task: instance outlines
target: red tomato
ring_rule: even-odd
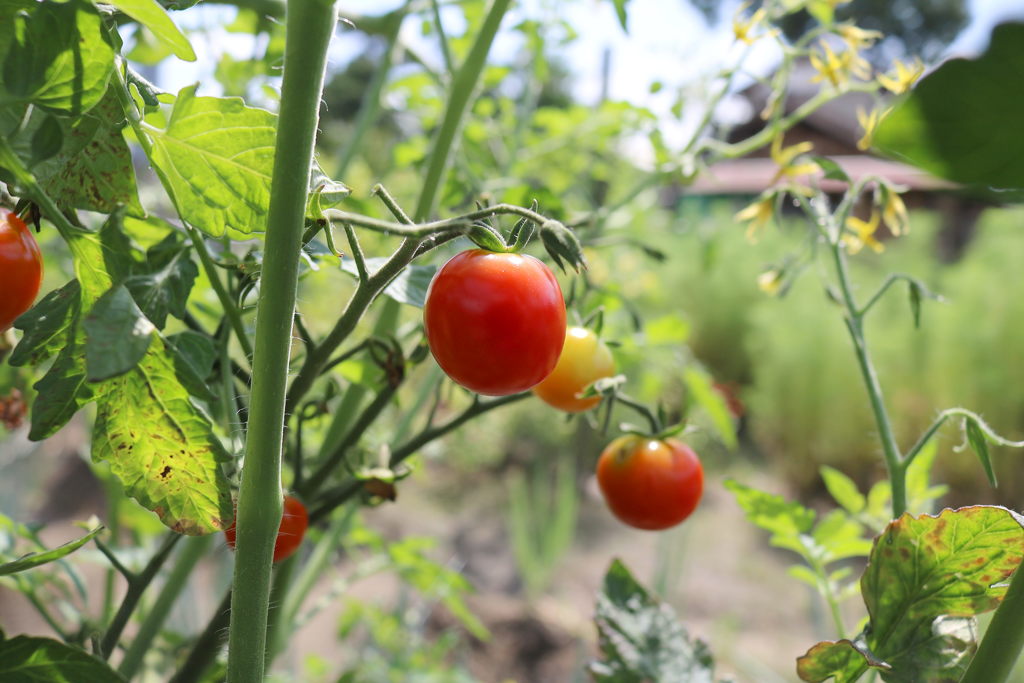
[[[616,517],[626,524],[644,530],[661,530],[679,524],[693,512],[701,498],[703,487],[703,468],[695,452],[685,444],[673,439],[659,440],[633,435],[626,435],[611,442],[601,454],[597,467],[597,479],[608,506]]]
[[[283,503],[283,514],[274,548],[273,561],[277,562],[291,556],[301,545],[308,523],[308,513],[306,507],[297,499],[289,495],[285,495]],[[229,547],[234,548],[236,541],[236,532],[235,521],[225,531],[225,536]]]
[[[601,397],[578,398],[578,394],[596,380],[611,376],[614,371],[614,360],[608,347],[591,331],[581,327],[572,327],[567,330],[564,346],[555,368],[546,378],[533,388],[533,392],[542,400],[553,407],[568,412],[579,412],[587,410],[600,402]]]
[[[565,305],[560,288],[552,272],[542,262],[528,255],[474,249],[457,254],[436,273],[429,286],[424,307],[424,324],[431,352],[442,369],[455,382],[477,393],[495,396],[512,394],[531,389],[554,369],[562,349],[566,331]]]
[[[0,334],[9,328],[15,319],[28,310],[32,305],[39,290],[42,276],[42,257],[36,240],[24,222],[14,213],[6,209],[0,208]]]

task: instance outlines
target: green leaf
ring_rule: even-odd
[[[847,639],[836,641],[827,641],[816,644],[805,654],[797,659],[797,672],[801,679],[813,683],[818,683],[834,677],[836,683],[851,683],[859,679],[870,665],[883,670],[890,669],[888,664],[877,659],[861,641],[854,642]]]
[[[125,116],[116,94],[111,88],[100,101],[84,115],[64,125],[63,145],[59,153],[34,171],[43,188],[63,207],[93,211],[100,213],[112,213],[123,203],[132,215],[141,216],[144,212],[138,196],[136,177],[129,147],[122,133]]]
[[[196,60],[196,55],[188,39],[174,23],[164,8],[154,0],[111,0],[111,4],[146,27],[160,43],[168,47],[176,56],[185,61],[192,62]]]
[[[67,423],[80,408],[95,398],[94,387],[86,382],[86,373],[83,336],[79,330],[76,314],[74,323],[68,326],[61,334],[63,348],[47,372],[33,387],[37,394],[32,409],[29,440],[39,441],[51,436]]]
[[[865,510],[868,503],[853,481],[842,472],[826,465],[821,467],[820,472],[827,489],[837,503],[850,514],[856,515]]]
[[[629,0],[612,0],[615,9],[616,15],[623,30],[628,33],[627,22],[628,24],[628,18],[626,5],[628,4]]]
[[[63,144],[63,132],[59,121],[55,116],[47,114],[40,125],[33,133],[31,141],[31,154],[30,167],[34,167],[40,162],[55,156],[60,150]]]
[[[0,639],[0,680],[12,683],[81,683],[87,681],[91,683],[123,683],[124,679],[109,667],[107,663],[81,649],[49,638],[18,636],[10,639]]]
[[[828,26],[833,23],[835,16],[835,4],[827,0],[810,0],[807,4],[807,11],[824,26]]]
[[[81,305],[81,290],[77,280],[72,280],[61,288],[50,292],[38,303],[15,321],[14,326],[24,333],[9,359],[10,364],[17,367],[28,365],[37,365],[65,347],[69,325],[73,325]]]
[[[0,577],[20,572],[48,563],[58,560],[68,555],[87,543],[102,531],[104,527],[100,526],[80,538],[47,551],[29,553],[13,561],[0,564]]]
[[[881,150],[945,178],[977,188],[1024,189],[1024,137],[996,135],[992,131],[1015,131],[1024,119],[1024,90],[1019,86],[1020,74],[1024,72],[1024,23],[1007,23],[995,27],[987,51],[975,60],[957,59],[949,60],[919,82],[910,94],[881,123],[874,137],[875,144]],[[1005,200],[1010,196],[1006,193],[998,193]]]
[[[112,283],[122,283],[134,272],[139,269],[143,262],[141,248],[126,231],[125,220],[125,211],[117,208],[108,218],[102,226],[98,234],[100,246],[102,250],[102,258],[106,273]]]
[[[728,448],[733,449],[737,447],[737,439],[733,420],[723,397],[713,389],[710,376],[705,372],[691,367],[684,372],[684,379],[690,395],[708,414],[718,436]]]
[[[322,219],[322,211],[329,208],[334,208],[341,204],[351,193],[351,189],[342,182],[330,179],[324,172],[318,163],[314,161],[314,165],[310,177],[310,190],[306,213],[307,217],[314,219]]]
[[[386,287],[383,294],[400,303],[422,308],[424,304],[427,290],[432,279],[437,270],[437,266],[429,265],[413,265],[405,269],[393,280]],[[371,274],[375,272],[388,260],[384,256],[365,259],[367,270]],[[350,259],[344,259],[342,263],[342,270],[352,275],[357,276],[356,264]]]
[[[214,401],[214,396],[205,381],[212,371],[217,352],[212,339],[198,332],[187,330],[180,333],[166,337],[164,341],[173,358],[173,362],[178,379],[191,395],[206,401]]]
[[[825,179],[838,180],[843,182],[850,183],[851,181],[848,175],[839,164],[830,158],[818,155],[811,155],[810,158],[813,161],[823,170]],[[828,3],[824,2],[820,4],[828,5]]]
[[[88,381],[95,382],[121,375],[135,367],[145,354],[154,336],[155,328],[138,307],[125,285],[117,285],[101,297],[90,310],[83,323],[86,335],[85,353]]]
[[[992,486],[996,488],[997,484],[996,475],[992,464],[985,434],[984,433],[975,419],[971,418],[965,418],[964,425],[964,429],[969,443],[979,459]]]
[[[602,660],[589,663],[588,669],[596,682],[603,683],[638,683],[642,681],[671,681],[681,683],[714,683],[714,663],[710,651],[702,641],[690,638],[669,606],[655,599],[637,582],[620,560],[615,559],[605,576],[602,591],[598,594],[595,620]]]
[[[811,532],[816,516],[813,511],[795,502],[789,502],[780,496],[751,488],[728,479],[725,483],[726,488],[732,492],[749,520],[757,526],[779,536],[796,536]]]
[[[27,102],[51,112],[80,115],[95,106],[103,96],[114,66],[114,53],[100,15],[92,5],[76,0],[64,3],[32,3],[33,7],[18,13],[7,11],[0,15],[0,33],[6,33],[6,40],[0,36],[0,46],[8,46],[6,54],[1,56],[0,99],[16,102]]]
[[[226,233],[242,239],[265,230],[274,154],[276,116],[269,111],[248,107],[238,98],[197,97],[195,85],[181,89],[174,104],[166,129],[148,128],[153,145],[152,162],[162,174],[176,199],[183,218],[211,236],[220,237]]]
[[[813,541],[821,549],[820,560],[826,564],[846,559],[858,557],[867,557],[872,549],[872,542],[863,536],[864,532],[863,526],[842,510],[832,510],[821,519],[814,529],[812,535]]]
[[[136,275],[125,281],[125,285],[144,314],[161,331],[165,326],[168,313],[180,319],[184,319],[187,299],[199,272],[197,265],[190,259],[190,252],[183,244],[179,233],[172,232],[161,242],[149,249],[147,253],[147,265],[150,272],[146,274]]]
[[[908,289],[909,301],[914,321],[915,328],[920,328],[922,291],[920,284],[912,280],[908,282]]]
[[[177,378],[173,362],[160,338],[156,337],[140,363],[131,371],[105,383],[106,391],[99,401],[93,439],[93,460],[109,462],[111,470],[123,483],[128,494],[158,515],[163,523],[177,532],[192,535],[211,533],[224,529],[234,517],[229,488],[219,464],[230,458],[215,435],[207,418],[190,402],[188,393]]]
[[[670,313],[655,319],[644,322],[643,330],[648,345],[672,345],[676,346],[685,342],[689,336],[690,328],[686,320],[678,314]]]

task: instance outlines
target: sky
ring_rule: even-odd
[[[668,143],[688,137],[687,121],[675,125],[668,114],[681,89],[700,87],[701,79],[738,60],[742,46],[734,45],[730,20],[739,3],[724,1],[719,24],[710,27],[686,0],[629,0],[629,33],[623,31],[610,0],[521,0],[513,4],[512,16],[505,19],[505,26],[527,17],[543,20],[553,12],[563,14],[579,35],[563,50],[563,59],[575,75],[571,82],[575,97],[584,104],[598,101],[602,88],[601,62],[604,51],[611,50],[609,97],[649,108],[661,118]],[[180,62],[162,70],[157,81],[171,93],[199,80],[201,94],[220,94],[210,73],[222,49],[241,57],[252,53],[249,35],[218,32],[192,40],[200,59],[191,66]],[[984,51],[992,26],[1010,18],[1024,18],[1024,5],[1018,0],[969,0],[972,22],[950,47],[948,55],[969,56]],[[400,6],[403,0],[339,0],[340,16],[378,15]],[[770,41],[759,41],[743,61],[745,70],[762,75],[769,73],[777,62],[777,50]],[[419,21],[405,21],[402,38],[441,65],[436,37],[423,34]],[[331,49],[330,64],[340,68],[363,48],[363,42],[345,40],[345,31],[340,29]],[[223,6],[208,6],[203,11],[177,15],[180,19],[205,24],[221,24],[233,17],[233,11]],[[516,36],[500,33],[491,53],[498,59],[512,56],[519,46]],[[448,32],[457,33],[464,28],[459,8],[448,8],[441,13]],[[651,84],[658,80],[664,87],[656,94],[651,94]]]

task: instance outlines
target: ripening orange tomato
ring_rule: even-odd
[[[580,327],[570,327],[566,333],[564,345],[555,368],[546,378],[533,388],[533,392],[543,401],[555,408],[572,413],[588,410],[600,402],[600,395],[582,399],[578,396],[587,386],[597,380],[614,374],[614,360],[608,347],[597,336],[593,331]]]

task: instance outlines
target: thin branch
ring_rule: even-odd
[[[355,263],[360,283],[365,281],[369,278],[366,266],[364,254],[355,231],[350,223],[344,221],[343,226],[352,253],[352,257]]]
[[[137,577],[135,573],[130,570],[121,562],[110,548],[99,538],[95,538],[94,542],[96,546],[100,551],[108,560],[116,571],[122,575],[129,583],[135,581]]]
[[[122,603],[102,639],[100,650],[101,657],[105,659],[109,658],[143,594],[168,558],[177,542],[183,537],[179,533],[169,532],[160,548],[153,556],[141,572],[128,582],[128,589]]]

